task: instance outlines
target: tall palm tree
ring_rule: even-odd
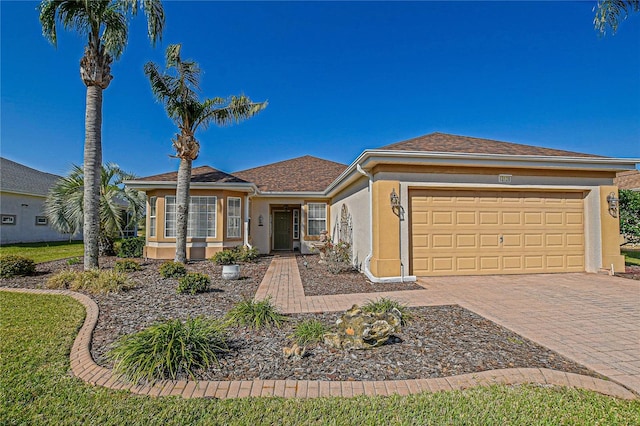
[[[640,0],[599,0],[597,5],[595,8],[596,13],[594,19],[594,23],[595,29],[599,31],[601,35],[605,35],[607,27],[610,27],[614,35],[618,28],[619,22],[627,19],[629,13],[636,12],[640,12]]]
[[[57,25],[61,25],[63,29],[75,31],[88,39],[84,54],[80,62],[80,75],[87,88],[86,97],[84,159],[84,177],[87,183],[84,189],[84,269],[93,269],[99,266],[98,259],[99,255],[98,240],[100,225],[99,208],[100,169],[102,162],[102,143],[101,138],[102,116],[102,93],[108,86],[113,77],[110,72],[110,64],[121,56],[127,44],[128,34],[128,16],[137,14],[139,10],[143,10],[148,22],[148,35],[154,45],[160,39],[164,25],[164,11],[160,0],[43,0],[39,7],[40,13],[39,17],[44,36],[55,46],[57,42]]]
[[[176,262],[186,262],[186,245],[188,218],[189,197],[192,163],[199,155],[200,146],[195,137],[195,132],[200,128],[204,129],[211,123],[221,126],[233,124],[252,117],[267,106],[267,102],[254,103],[247,97],[243,95],[226,98],[210,98],[199,101],[199,83],[201,71],[197,63],[191,60],[183,61],[180,56],[181,44],[169,45],[166,51],[166,71],[162,74],[155,63],[149,61],[144,67],[144,71],[149,79],[154,96],[163,104],[168,115],[180,130],[172,140],[176,155],[180,160],[177,179],[176,198],[177,215],[176,220]]]
[[[111,163],[101,167],[99,199],[99,244],[101,255],[113,254],[113,240],[123,234],[123,230],[129,225],[137,222],[144,216],[145,200],[144,193],[123,186],[122,181],[133,179],[137,177],[120,169],[116,164]],[[80,231],[83,225],[84,197],[84,168],[74,165],[69,175],[58,180],[49,193],[45,203],[45,213],[52,227],[60,232],[73,235]]]

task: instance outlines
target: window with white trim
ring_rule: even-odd
[[[149,203],[150,207],[149,212],[150,223],[149,228],[149,236],[151,237],[156,237],[157,221],[156,223],[157,215],[156,207],[157,197],[153,196],[149,198]]]
[[[212,237],[216,237],[216,211],[217,197],[213,196],[194,196],[190,197],[189,212],[187,236],[199,238]],[[165,199],[165,237],[176,237],[176,226],[177,208],[175,196],[167,196]]]
[[[227,238],[241,238],[241,197],[227,197]]]
[[[322,231],[326,231],[326,203],[310,203],[306,206],[308,207],[307,214],[307,235],[312,236],[317,236],[321,235]]]

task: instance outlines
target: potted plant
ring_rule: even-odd
[[[234,248],[235,249],[226,249],[222,251],[215,254],[212,259],[213,262],[219,265],[222,265],[222,278],[226,280],[237,280],[240,276],[240,266],[238,263],[239,254],[238,250]]]

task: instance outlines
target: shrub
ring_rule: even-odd
[[[619,190],[619,207],[620,229],[621,234],[623,234],[628,242],[633,243],[640,243],[640,192],[628,190]]]
[[[134,288],[135,284],[124,273],[115,271],[101,271],[97,270],[81,271],[72,271],[68,270],[59,272],[47,280],[46,287],[56,289],[83,290],[92,293],[116,293]]]
[[[327,238],[323,245],[318,248],[322,258],[327,268],[331,273],[336,274],[349,271],[354,269],[351,260],[351,255],[352,251],[350,242],[340,241],[337,244],[332,242],[331,238]]]
[[[132,259],[126,259],[122,260],[116,260],[113,270],[117,272],[132,272],[141,270],[140,264],[136,261]]]
[[[322,341],[324,334],[328,331],[326,326],[321,322],[317,320],[306,320],[297,325],[295,329],[294,334],[297,343],[302,346],[305,346],[310,343],[314,343]]]
[[[177,293],[180,294],[188,293],[194,295],[192,294],[201,293],[207,291],[211,281],[208,275],[194,272],[195,273],[188,273],[179,280],[179,284],[177,288]]]
[[[129,258],[138,258],[142,257],[143,253],[143,249],[145,245],[145,237],[135,237],[133,238],[129,238],[122,240],[120,247],[118,251],[118,257]]]
[[[186,274],[186,268],[183,263],[177,262],[169,261],[162,264],[159,270],[162,277],[167,278],[180,278]]]
[[[408,321],[413,317],[407,306],[402,304],[395,300],[388,298],[383,297],[373,301],[369,301],[361,307],[362,311],[372,313],[384,313],[392,311],[395,307],[401,314],[401,324],[402,326],[406,325]]]
[[[35,274],[36,270],[35,262],[31,259],[23,256],[13,255],[0,255],[0,278],[9,278],[17,276],[26,276]]]
[[[66,261],[67,265],[70,266],[74,265],[79,264],[81,263],[81,259],[78,257],[71,257],[73,258],[68,258]]]
[[[287,318],[278,311],[276,307],[271,304],[270,297],[260,301],[256,301],[245,297],[242,301],[237,303],[227,314],[227,320],[232,324],[247,326],[254,328],[261,328],[267,326],[274,326],[279,327]]]
[[[246,246],[238,246],[233,248],[224,250],[216,253],[210,260],[219,265],[227,265],[239,263],[254,262],[259,256],[259,250],[255,247],[250,248]]]
[[[214,363],[218,363],[218,354],[228,351],[224,325],[218,321],[202,317],[189,318],[184,322],[178,319],[157,323],[139,332],[119,338],[107,355],[109,359],[113,360],[115,372],[124,376],[134,383],[144,380],[150,382],[165,379],[175,380],[179,375],[188,375],[191,379],[195,379],[195,371],[208,368]]]

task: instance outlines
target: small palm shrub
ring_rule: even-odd
[[[186,375],[195,380],[195,372],[201,369],[207,369],[214,363],[218,364],[218,355],[228,350],[225,326],[219,321],[202,317],[189,318],[184,322],[178,319],[157,323],[139,332],[123,336],[116,341],[107,355],[114,363],[114,371],[136,384],[142,381],[153,382],[158,380],[169,379],[175,380],[178,376]]]
[[[405,326],[412,317],[412,315],[407,306],[402,304],[395,300],[386,297],[382,297],[373,301],[369,301],[361,307],[362,311],[372,313],[384,313],[389,312],[395,308],[401,313],[401,325]]]
[[[182,277],[187,273],[186,268],[183,263],[177,262],[169,261],[162,264],[159,270],[162,277],[167,278],[178,278]]]
[[[179,279],[179,284],[177,288],[177,294],[183,294],[187,293],[193,295],[197,293],[201,293],[207,291],[209,287],[211,281],[208,275],[200,273],[192,272],[194,273],[187,273],[186,275]]]
[[[128,278],[125,273],[114,271],[102,271],[98,270],[80,271],[73,271],[67,270],[60,272],[49,278],[45,284],[47,288],[57,289],[82,290],[95,294],[116,293],[134,288],[136,284]]]
[[[141,270],[140,264],[136,261],[132,259],[126,259],[122,260],[116,260],[113,270],[119,272],[133,272]]]
[[[119,248],[118,253],[118,257],[129,258],[138,258],[142,257],[145,244],[145,237],[135,237],[133,238],[127,238],[122,241]]]
[[[325,333],[328,331],[327,327],[320,321],[311,319],[303,321],[295,327],[294,334],[297,343],[302,346],[306,346],[307,344],[321,342]]]
[[[250,248],[246,246],[238,246],[233,248],[223,250],[214,254],[214,255],[210,260],[219,265],[226,265],[251,262],[255,261],[259,256],[259,250],[255,247]]]
[[[268,298],[258,301],[245,297],[242,301],[237,303],[227,314],[227,319],[230,324],[242,325],[257,329],[269,326],[274,326],[279,327],[283,322],[287,320],[287,317],[281,314]]]
[[[0,255],[0,278],[9,278],[17,276],[26,276],[35,274],[36,270],[35,262],[31,259],[23,256],[13,255]]]

